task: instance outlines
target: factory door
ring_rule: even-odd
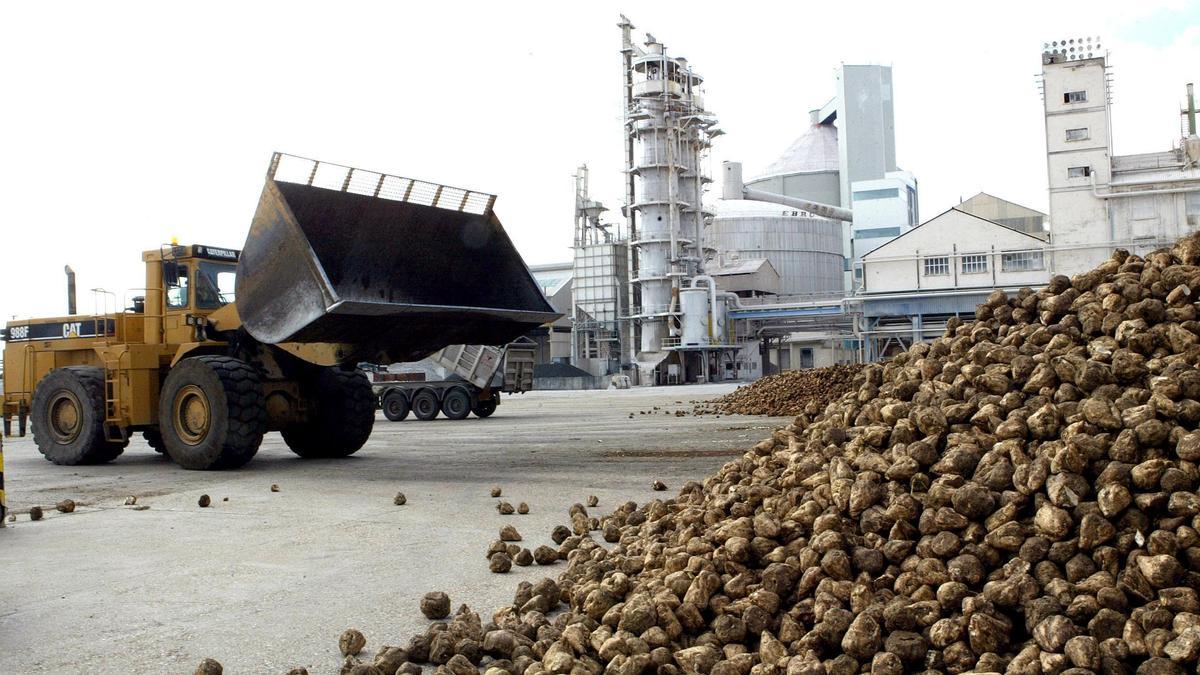
[[[800,351],[800,363],[799,367],[802,369],[809,369],[814,367],[814,352],[812,348],[802,348]]]

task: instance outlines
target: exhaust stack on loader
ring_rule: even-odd
[[[6,329],[3,416],[6,434],[14,416],[22,433],[28,415],[39,450],[51,461],[66,465],[106,462],[120,455],[133,432],[142,431],[150,445],[188,469],[232,468],[250,461],[266,431],[279,430],[292,450],[303,457],[339,457],[354,453],[367,441],[375,416],[375,396],[356,363],[416,360],[453,343],[502,345],[557,317],[540,292],[492,210],[495,196],[275,153],[243,251],[198,245],[169,245],[143,253],[147,289],[126,311],[91,317],[62,317],[9,322]],[[486,405],[495,392],[481,389],[472,405]]]

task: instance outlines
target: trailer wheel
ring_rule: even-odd
[[[360,370],[346,371],[332,367],[321,369],[313,378],[301,383],[312,403],[309,419],[302,423],[289,426],[282,430],[283,439],[294,453],[305,458],[335,458],[349,456],[361,448],[370,437],[375,417],[375,399],[370,382]]]
[[[48,461],[62,465],[97,464],[110,461],[122,453],[125,443],[111,443],[106,440],[104,426],[104,374],[101,368],[82,366],[70,366],[51,370],[37,385],[33,396],[31,418],[35,443]]]
[[[260,376],[249,364],[235,358],[219,356],[200,356],[182,360],[169,371],[161,392],[159,408],[159,430],[166,454],[186,470],[210,470],[236,468],[245,464],[256,454],[267,426],[267,414]]]
[[[495,398],[477,402],[472,408],[472,412],[479,418],[487,418],[495,412],[498,404]]]
[[[442,400],[441,410],[446,417],[453,420],[460,420],[465,418],[471,413],[471,398],[467,391],[461,388],[454,388],[447,392]]]
[[[403,421],[408,415],[410,411],[410,406],[408,400],[401,391],[394,390],[390,390],[383,396],[382,405],[382,409],[385,416],[388,420],[394,422]]]
[[[440,408],[436,393],[428,389],[423,389],[414,394],[411,405],[414,416],[419,420],[424,421],[429,421],[436,418]]]

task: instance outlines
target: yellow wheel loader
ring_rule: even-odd
[[[39,452],[56,464],[71,465],[108,462],[120,455],[135,431],[185,469],[238,468],[254,456],[265,432],[279,430],[288,446],[301,457],[343,457],[358,451],[372,431],[377,399],[357,363],[413,362],[453,343],[503,345],[556,317],[493,212],[493,195],[275,153],[244,247],[240,250],[200,245],[168,245],[143,253],[145,285],[122,312],[13,321],[5,327],[3,424],[10,436],[14,419],[22,436],[29,420]]]

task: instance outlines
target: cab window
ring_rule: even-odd
[[[234,290],[236,274],[236,266],[207,262],[199,262],[196,283],[196,307],[202,309],[216,309],[234,301]]]
[[[189,273],[188,266],[181,264],[177,266],[178,272],[177,278],[174,283],[168,283],[166,286],[166,306],[172,309],[185,308],[189,305],[188,294],[188,287]]]

